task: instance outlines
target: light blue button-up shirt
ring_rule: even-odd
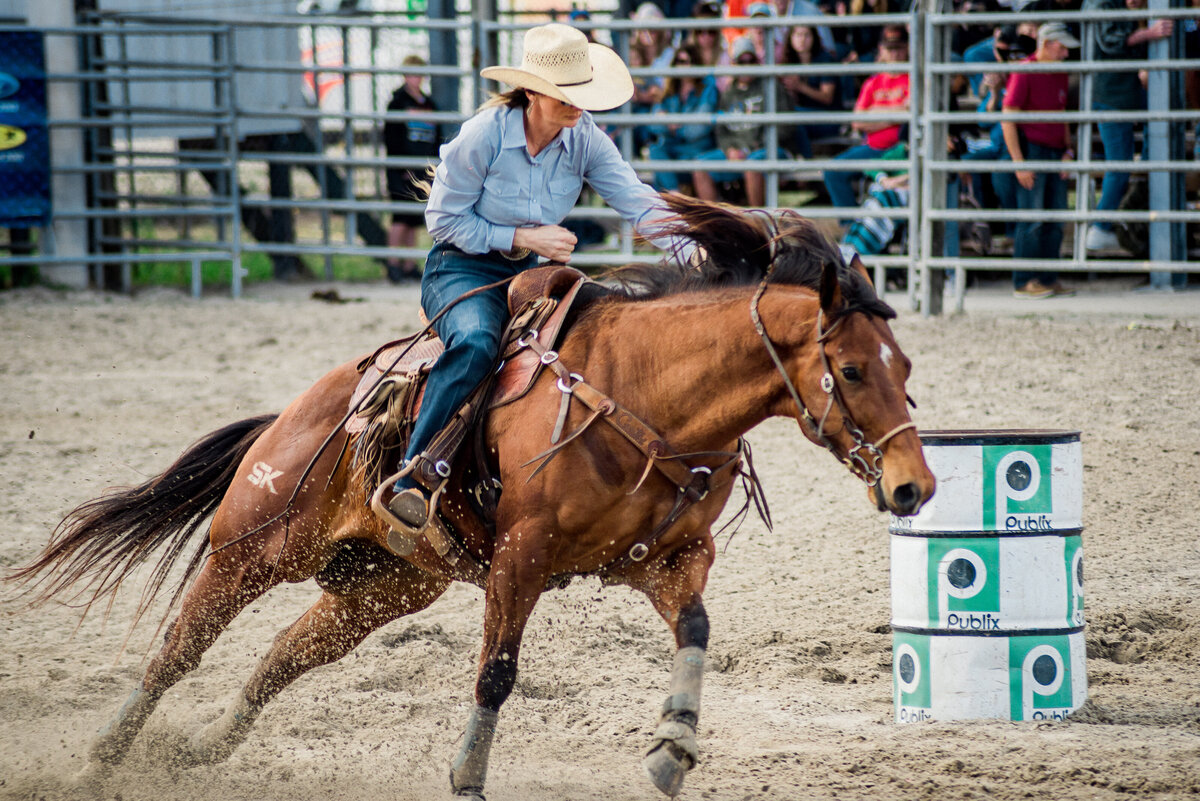
[[[585,179],[615,211],[644,235],[651,238],[656,225],[671,215],[656,191],[639,180],[612,141],[596,124],[586,110],[574,128],[566,128],[534,158],[527,151],[522,108],[493,107],[482,110],[464,123],[458,136],[440,148],[440,157],[425,215],[428,230],[435,241],[451,244],[470,254],[512,250],[515,228],[560,224],[577,202]],[[674,243],[661,238],[651,240],[662,249],[670,249]],[[693,248],[684,247],[684,256]]]

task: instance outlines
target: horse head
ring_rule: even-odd
[[[709,286],[758,284],[749,312],[780,377],[780,391],[772,412],[796,418],[807,438],[827,449],[868,485],[870,497],[879,509],[899,515],[914,515],[935,491],[935,480],[923,457],[920,436],[908,413],[905,385],[912,366],[896,342],[888,323],[897,313],[876,294],[868,272],[856,255],[847,265],[841,254],[809,220],[789,211],[774,214],[742,210],[668,194],[667,202],[682,224],[672,232],[688,236],[702,248],[703,258],[691,267],[692,283],[708,282]]]
[[[924,459],[919,435],[906,406],[912,402],[905,389],[912,363],[900,349],[887,322],[895,314],[875,296],[867,270],[855,253],[849,265],[843,266],[840,258],[825,262],[819,290],[819,307],[813,341],[818,370],[811,370],[802,378],[813,414],[818,416],[816,430],[805,430],[810,439],[828,448],[868,485],[869,493],[879,509],[899,515],[914,515],[935,491],[935,480]]]

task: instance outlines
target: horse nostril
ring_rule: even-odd
[[[920,499],[920,491],[918,487],[915,483],[909,482],[895,488],[893,492],[893,503],[895,511],[900,514],[907,514],[911,513],[915,510]]]

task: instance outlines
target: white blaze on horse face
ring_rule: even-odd
[[[893,352],[886,343],[880,343],[880,357],[885,366],[890,369],[893,357]]]
[[[278,494],[273,484],[273,480],[283,475],[283,471],[277,471],[269,465],[263,462],[257,462],[253,467],[248,479],[252,485],[268,490],[273,494]]]

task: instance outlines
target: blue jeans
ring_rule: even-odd
[[[505,285],[474,296],[456,304],[434,323],[434,329],[445,345],[445,350],[430,373],[421,406],[405,458],[406,462],[419,455],[448,422],[474,388],[487,376],[499,349],[501,335],[508,318],[507,289]],[[471,255],[439,242],[430,251],[422,280],[422,307],[430,320],[466,292],[506,278],[536,264],[536,255],[531,255],[519,261],[512,261],[496,253]],[[415,486],[416,482],[407,477],[397,482],[397,490]]]
[[[1097,125],[1104,151],[1103,159],[1113,161],[1119,160],[1124,161],[1132,160],[1134,151],[1134,124],[1130,122],[1102,122]],[[1106,211],[1117,210],[1127,188],[1130,178],[1129,173],[1106,170],[1102,178],[1101,193],[1096,209]],[[1097,221],[1096,227],[1105,230],[1112,230],[1114,223],[1106,221]],[[1115,108],[1101,102],[1094,102],[1094,110],[1116,110]]]
[[[734,182],[744,178],[745,172],[721,171],[711,171],[710,174],[713,180],[718,183]],[[695,155],[695,159],[716,161],[729,160],[724,151],[719,148],[715,148]],[[746,160],[765,160],[767,156],[766,148],[760,148],[746,155]],[[776,158],[782,160],[788,156],[781,148],[776,148]]]
[[[858,202],[851,182],[855,176],[862,175],[862,171],[844,172],[837,172],[828,170],[824,173],[823,180],[831,199],[832,206],[843,207],[857,206]],[[854,145],[834,158],[839,159],[873,159],[880,158],[884,151],[878,150],[865,144]]]
[[[1016,224],[1013,258],[1059,260],[1063,233],[1061,222],[1040,220],[1022,220]],[[1033,189],[1025,189],[1017,182],[1016,191],[1017,208],[1021,210],[1058,210],[1067,208],[1067,183],[1058,172],[1035,172]],[[1063,149],[1045,147],[1025,140],[1023,144],[1024,158],[1031,161],[1060,161],[1064,153]],[[1012,272],[1014,287],[1018,289],[1034,278],[1048,286],[1058,282],[1058,272],[1021,270]]]

